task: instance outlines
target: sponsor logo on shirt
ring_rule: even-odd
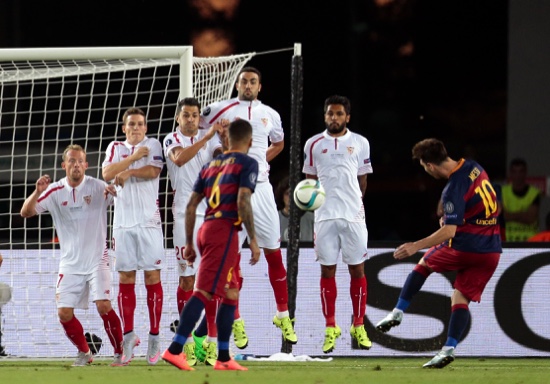
[[[364,159],[364,164],[366,164],[370,163],[370,159]]]
[[[163,160],[162,156],[154,156],[153,158],[154,160],[158,160],[162,161]]]
[[[324,148],[326,149],[323,149],[321,153],[324,154],[328,152],[328,149]]]
[[[129,157],[128,156],[128,154],[124,154],[120,157],[125,158]]]
[[[68,202],[69,201],[64,201],[60,204],[63,206],[67,206]]]
[[[446,202],[444,208],[445,213],[449,214],[453,212],[454,212],[454,205],[453,203],[449,201],[450,202]]]

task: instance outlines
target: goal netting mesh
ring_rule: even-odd
[[[7,353],[20,356],[75,356],[75,349],[64,336],[57,320],[55,301],[55,283],[57,278],[58,252],[55,229],[48,213],[24,221],[19,214],[23,201],[33,191],[36,180],[41,174],[49,174],[54,181],[66,176],[60,166],[62,152],[68,144],[80,144],[86,149],[89,166],[87,174],[101,179],[101,164],[109,141],[126,139],[121,130],[122,113],[129,107],[140,107],[147,113],[148,135],[162,140],[164,136],[175,129],[175,107],[179,98],[192,95],[198,98],[203,106],[215,101],[231,97],[238,72],[256,53],[207,58],[192,57],[192,65],[186,65],[180,57],[163,56],[155,51],[156,58],[148,58],[136,48],[136,58],[86,58],[86,49],[79,49],[74,59],[64,50],[60,60],[55,58],[56,51],[41,50],[49,59],[36,61],[37,54],[29,50],[29,58],[19,51],[16,60],[5,61],[0,53],[0,197],[0,252],[11,254],[0,271],[0,281],[11,285],[13,292],[12,302],[2,308],[1,325],[2,333],[1,344],[8,344]],[[167,180],[166,166],[161,175],[160,201],[166,252],[172,252],[171,188]],[[104,354],[113,354],[94,306],[91,302],[86,315],[76,313],[86,330],[104,336]],[[136,324],[146,325],[148,317],[143,285],[138,277],[136,292],[139,301],[136,312]],[[172,267],[163,272],[163,280],[173,285],[165,288],[165,303],[174,295],[177,276],[173,263],[166,263]],[[163,323],[177,319],[177,309],[173,303],[166,303]],[[162,331],[167,339],[172,334]],[[119,280],[114,272],[113,283]],[[139,331],[146,338],[147,330]],[[112,295],[114,307],[117,298]],[[187,82],[192,78],[192,87]]]

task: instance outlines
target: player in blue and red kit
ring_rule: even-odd
[[[246,154],[252,143],[252,126],[246,120],[236,120],[228,126],[228,151],[212,160],[202,168],[193,188],[186,210],[185,224],[186,240],[184,257],[191,265],[196,257],[193,241],[193,236],[197,207],[205,197],[208,203],[203,224],[199,230],[197,243],[202,259],[197,274],[194,292],[182,311],[178,328],[170,347],[161,355],[164,360],[182,370],[194,370],[189,365],[183,352],[184,343],[194,327],[207,303],[216,295],[222,298],[216,321],[218,332],[218,358],[213,367],[217,370],[247,370],[229,357],[229,345],[235,310],[239,295],[239,283],[238,279],[239,243],[238,234],[243,223],[249,235],[251,255],[250,264],[254,266],[259,261],[260,251],[256,238],[251,202],[251,197],[256,185],[258,173],[258,162]]]
[[[403,244],[394,251],[394,258],[399,260],[410,256],[423,249],[429,248],[409,275],[403,287],[397,304],[393,311],[375,326],[380,331],[385,332],[400,324],[403,318],[403,313],[408,307],[414,295],[419,292],[429,275],[433,272],[457,271],[451,302],[452,310],[446,342],[441,351],[422,367],[429,368],[443,368],[454,360],[454,351],[470,319],[469,306],[470,301],[479,302],[484,289],[497,267],[502,250],[498,215],[500,211],[496,193],[485,170],[475,161],[462,159],[455,161],[449,157],[443,143],[436,139],[426,139],[417,143],[412,149],[413,159],[417,159],[428,174],[437,179],[449,179],[442,193],[443,215],[440,228],[429,236],[418,241]]]

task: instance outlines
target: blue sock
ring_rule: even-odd
[[[171,354],[178,355],[183,351],[183,346],[197,321],[200,317],[201,313],[204,308],[204,303],[199,298],[192,296],[185,306],[180,316],[179,324],[172,342],[168,349]]]
[[[396,307],[404,312],[408,308],[412,299],[415,294],[419,292],[427,278],[427,277],[418,272],[413,270],[408,276],[402,289],[400,295],[398,303]]]
[[[207,324],[206,315],[205,315],[197,327],[194,332],[197,337],[202,337],[207,335]]]
[[[218,313],[216,319],[216,323],[218,330],[218,360],[224,362],[230,360],[229,349],[229,340],[231,335],[234,318],[234,314],[236,306],[227,304],[222,302],[218,310]]]
[[[470,317],[470,313],[468,307],[464,308],[454,308],[451,314],[449,325],[448,336],[445,346],[456,347],[462,335],[468,324]]]

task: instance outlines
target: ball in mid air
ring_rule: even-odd
[[[313,211],[317,209],[324,203],[325,199],[325,191],[319,181],[314,179],[304,179],[298,183],[293,193],[294,201],[299,208],[303,210],[309,211]]]

